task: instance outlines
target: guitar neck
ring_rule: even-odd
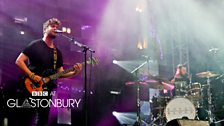
[[[76,69],[72,67],[70,68],[65,70],[61,72],[54,74],[48,77],[52,80],[55,80],[67,73],[68,73],[75,70]],[[90,61],[87,61],[86,63],[89,64],[94,64]],[[80,64],[85,65],[85,63],[85,62],[83,62]]]
[[[72,72],[70,71],[74,71],[74,68],[72,67],[70,68],[65,70],[61,72],[54,74],[48,77],[52,80],[55,80],[67,73]]]

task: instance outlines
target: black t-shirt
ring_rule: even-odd
[[[190,82],[189,77],[188,79],[188,75],[184,75],[179,78],[175,78],[175,82],[186,82],[187,84],[187,86]]]
[[[190,83],[188,76],[189,75],[184,75],[182,76],[180,77],[182,78],[176,78],[175,80],[175,84],[174,82],[175,86],[175,90],[174,91],[176,92],[173,92],[174,96],[176,95],[177,96],[183,96],[187,95],[187,93],[189,89],[189,81]]]
[[[54,49],[47,46],[47,44],[41,39],[37,40],[35,40],[30,43],[22,52],[27,56],[28,56],[29,60],[29,64],[28,66],[31,71],[38,75],[42,76],[48,76],[52,74],[52,72],[47,73],[47,75],[46,75],[46,71],[52,71],[56,72],[54,69]],[[63,66],[63,62],[62,55],[61,51],[57,48],[57,59],[56,68],[61,68],[59,67]]]

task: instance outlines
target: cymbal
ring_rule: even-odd
[[[154,80],[146,80],[146,81],[149,85],[149,87],[153,89],[157,89],[164,90],[164,89],[168,90],[172,90],[174,87],[174,85],[170,84],[167,82],[160,81]]]
[[[124,83],[127,85],[136,85],[147,86],[148,88],[157,89],[164,89],[163,85],[161,85],[158,81],[154,80],[148,80],[146,81],[131,81]]]
[[[171,90],[174,89],[174,85],[171,84],[167,81],[168,82],[162,81],[151,79],[148,80],[144,81],[131,81],[124,83],[127,85],[143,85],[148,87],[149,88],[154,89],[165,90],[163,89],[167,90]]]
[[[145,83],[146,81],[149,86],[149,88],[156,89],[160,89],[161,90],[165,89],[161,82],[160,82],[156,80],[146,80]]]
[[[141,85],[149,87],[147,88],[158,89],[164,89],[163,85],[157,81],[155,80],[149,80],[145,81],[131,81],[124,83],[127,85]]]
[[[136,84],[143,85],[148,85],[148,83],[143,81],[128,81],[130,82],[126,82],[125,85],[138,85]]]
[[[210,71],[206,71],[206,72],[197,73],[196,75],[201,78],[207,78],[219,76],[219,74],[216,74]]]

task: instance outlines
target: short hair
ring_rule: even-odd
[[[177,67],[178,68],[180,69],[184,66],[182,64],[178,64]]]
[[[56,24],[60,26],[61,25],[61,21],[56,18],[50,18],[52,19],[48,19],[43,25],[43,33],[45,31],[47,27],[51,25]]]
[[[186,65],[184,64],[178,64],[177,66],[177,70],[179,67],[179,69],[186,68]]]

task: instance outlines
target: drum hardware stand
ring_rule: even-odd
[[[152,121],[149,125],[150,126],[163,126],[164,124],[163,120],[162,109],[160,109],[159,112],[158,117]],[[158,125],[154,123],[158,120],[159,120],[159,124]],[[160,105],[159,107],[161,107]]]
[[[212,112],[212,97],[211,88],[210,81],[210,77],[208,74],[207,79],[207,83],[208,87],[207,91],[208,97],[208,111],[207,109],[208,116],[208,120],[209,124],[214,124],[215,118]],[[211,52],[215,58],[215,54],[216,55],[218,50],[220,49],[216,48],[211,48],[210,50],[209,48],[209,52]],[[209,66],[210,68],[210,63]]]
[[[223,77],[224,75],[224,74],[221,74],[221,75],[215,78],[215,80],[217,80]]]
[[[138,83],[137,85],[137,90],[136,88],[137,98],[137,118],[135,123],[134,126],[140,126],[141,124],[140,110],[140,88]]]
[[[212,96],[211,90],[210,81],[210,77],[207,77],[207,83],[208,87],[207,91],[208,97],[208,112],[207,110],[208,114],[208,118],[209,124],[212,124],[214,121],[214,117],[212,111],[212,99],[211,94]]]
[[[149,124],[149,126],[162,126],[163,125],[161,121],[162,116],[161,118],[160,114],[158,117]],[[159,125],[158,125],[154,123],[158,120],[160,120]]]
[[[213,123],[219,123],[224,122],[224,119],[220,120]]]

